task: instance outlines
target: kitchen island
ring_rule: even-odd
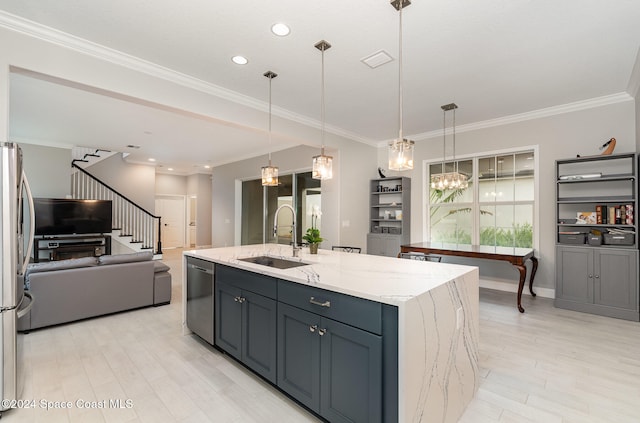
[[[184,251],[184,331],[189,334],[187,303],[190,296],[188,263],[210,264],[215,322],[215,346],[228,353],[304,405],[329,421],[456,422],[477,390],[479,382],[478,363],[478,269],[474,267],[320,250],[316,256],[303,249],[299,258],[293,258],[291,247],[271,244]],[[243,260],[243,258],[267,256],[305,263],[298,267],[282,269]],[[229,324],[242,321],[242,340],[234,341]],[[244,311],[230,319],[234,303]],[[319,369],[305,373],[315,358]],[[305,389],[307,379],[319,386]],[[357,380],[344,379],[351,374],[358,375]]]

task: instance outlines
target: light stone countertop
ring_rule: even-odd
[[[292,258],[292,247],[283,245],[263,244],[257,245],[194,250],[184,250],[184,255],[265,275],[391,305],[398,308],[398,422],[452,423],[458,420],[478,389],[480,376],[478,365],[479,313],[479,273],[477,267],[340,252],[320,249],[317,255],[311,255],[308,248],[301,249],[299,258]],[[281,269],[237,260],[241,258],[263,255],[301,261],[310,265],[286,269]],[[186,301],[183,297],[184,312],[183,317],[186,323]]]
[[[420,296],[448,282],[461,277],[477,268],[469,266],[420,261],[370,255],[349,253],[319,249],[317,256],[310,254],[308,248],[302,248],[298,258],[293,258],[291,246],[271,244],[254,245],[192,250],[185,250],[184,255],[234,267],[269,276],[392,305],[399,306],[405,302]],[[281,269],[237,260],[241,258],[264,255],[309,263],[309,265],[286,269]]]

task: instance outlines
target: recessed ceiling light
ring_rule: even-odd
[[[273,33],[278,36],[287,36],[290,32],[290,28],[285,24],[281,23],[277,23],[272,25],[271,29],[272,33]]]
[[[168,169],[169,171],[173,171],[174,169],[170,167]]]
[[[209,169],[212,167],[209,165],[205,165],[204,167],[205,169]]]
[[[235,56],[233,56],[231,60],[235,63],[239,65],[244,65],[248,63],[248,59],[243,56],[237,55]]]
[[[157,161],[156,160],[155,158],[149,158],[148,161],[153,162]]]

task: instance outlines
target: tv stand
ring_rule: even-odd
[[[54,261],[73,258],[84,257],[95,257],[111,254],[111,236],[102,234],[86,234],[82,235],[54,236],[45,236],[37,237],[34,241],[33,262],[39,262]]]

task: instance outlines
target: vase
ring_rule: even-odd
[[[317,254],[318,252],[318,248],[319,244],[317,243],[311,243],[309,244],[310,254]]]

